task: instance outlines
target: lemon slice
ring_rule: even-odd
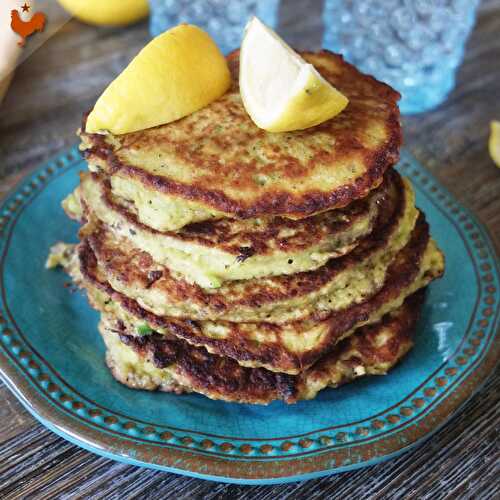
[[[148,0],[58,0],[61,5],[71,14],[78,19],[89,24],[103,26],[125,26],[141,20],[147,16],[149,12],[149,7]]]
[[[319,124],[333,117],[342,111],[348,105],[348,99],[321,76],[314,66],[309,64],[288,46],[277,34],[255,17],[247,24],[240,54],[240,91],[244,105],[248,113],[257,126],[271,132],[281,132],[305,129]]]
[[[490,127],[489,147],[489,151],[490,155],[497,167],[500,167],[500,121],[492,121]]]
[[[211,37],[197,26],[182,24],[165,32],[154,39],[135,57],[129,65],[109,86],[98,100],[87,120],[86,131],[92,133],[109,131],[114,134],[123,134],[140,130],[175,121],[204,107],[224,94],[229,87],[231,79],[226,60]]]

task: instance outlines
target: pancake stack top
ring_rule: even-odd
[[[79,188],[63,202],[67,214],[81,222],[80,243],[75,249],[60,243],[53,248],[51,263],[61,262],[102,314],[99,328],[107,347],[107,363],[114,376],[125,385],[142,389],[200,393],[214,399],[263,404],[279,399],[289,402],[312,398],[325,387],[335,387],[362,375],[386,373],[410,348],[425,286],[444,272],[443,256],[430,237],[424,215],[415,207],[412,186],[391,168],[398,159],[401,140],[397,92],[345,63],[341,57],[325,51],[302,55],[350,100],[347,108],[335,118],[305,131],[271,134],[256,127],[245,112],[238,91],[238,52],[228,56],[234,82],[230,91],[204,109],[168,125],[120,136],[87,134],[84,120],[80,134],[89,172],[82,174]]]

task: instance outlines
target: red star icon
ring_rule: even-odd
[[[23,12],[29,12],[30,8],[30,6],[25,3],[22,7],[21,6]]]

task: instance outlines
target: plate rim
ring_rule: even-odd
[[[475,388],[459,405],[458,409],[451,413],[447,413],[441,421],[421,437],[396,450],[381,457],[332,469],[315,470],[311,472],[280,476],[263,476],[256,478],[241,477],[227,474],[222,476],[212,474],[208,472],[199,472],[188,469],[176,468],[172,466],[144,462],[133,457],[118,454],[114,451],[105,449],[83,440],[74,433],[70,421],[66,427],[63,421],[54,422],[37,411],[37,406],[30,403],[16,385],[11,383],[0,365],[0,378],[28,412],[45,427],[64,439],[94,454],[126,464],[172,473],[199,479],[215,481],[232,484],[251,485],[266,485],[281,484],[298,481],[303,481],[363,468],[393,459],[420,446],[442,428],[453,418],[459,414],[462,408],[485,384],[492,373],[492,370],[487,372],[485,376]],[[63,420],[69,418],[62,414]],[[247,468],[251,463],[245,462]],[[4,355],[0,352],[0,360]]]
[[[493,371],[498,357],[498,333],[495,329],[498,322],[498,305],[497,311],[489,328],[490,332],[485,341],[481,356],[470,362],[465,361],[466,371],[459,376],[460,382],[449,383],[455,387],[425,408],[425,413],[399,430],[390,427],[387,435],[369,438],[366,443],[353,442],[322,449],[307,442],[311,439],[302,439],[298,443],[303,452],[282,457],[262,450],[267,444],[260,446],[261,454],[251,450],[246,454],[242,449],[246,444],[240,445],[240,450],[245,456],[228,453],[218,457],[207,450],[175,447],[177,438],[167,439],[161,444],[138,445],[132,432],[128,437],[110,437],[103,431],[90,431],[86,423],[80,424],[60,410],[54,413],[54,405],[42,398],[42,393],[28,382],[20,364],[17,369],[0,350],[0,374],[7,386],[35,418],[58,434],[76,444],[96,453],[129,463],[212,480],[253,484],[276,483],[310,478],[370,465],[396,456],[419,444],[422,440],[438,430],[479,388]],[[496,246],[486,227],[465,207],[455,199],[440,182],[404,149],[399,163],[404,174],[412,173],[412,179],[462,235],[465,244],[471,243],[461,227],[450,216],[449,209],[460,211],[471,221],[472,230],[480,232],[493,260],[493,271],[497,280],[499,275]],[[46,188],[56,173],[64,173],[81,160],[76,146],[59,155],[21,180],[0,203],[0,240],[4,228],[9,225],[9,219],[1,216],[10,205],[13,213],[35,194]],[[442,200],[435,199],[425,186],[415,178],[423,173]],[[359,460],[348,462],[355,449]],[[179,461],[187,467],[178,469],[171,466]],[[0,330],[5,341],[5,329],[0,321]],[[247,441],[252,439],[226,438],[226,440]],[[29,370],[30,362],[26,356],[24,366]],[[386,446],[381,455],[379,450],[381,443]],[[260,443],[274,438],[252,440]],[[324,430],[320,429],[306,433],[310,435]],[[474,265],[476,256],[469,252]],[[0,319],[4,307],[0,302]],[[23,361],[21,349],[17,356]],[[0,290],[5,293],[2,279]],[[436,421],[427,425],[430,417]],[[478,288],[482,287],[478,274]],[[3,254],[7,253],[8,243],[4,249]],[[437,371],[445,370],[443,364]],[[423,421],[423,431],[418,433]],[[220,468],[214,467],[221,460]],[[294,472],[290,475],[292,462]],[[412,172],[405,171],[413,166]],[[71,405],[76,401],[66,401]],[[463,343],[467,336],[464,332]]]

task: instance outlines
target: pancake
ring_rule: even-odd
[[[429,237],[427,224],[421,216],[411,239],[391,265],[384,284],[380,291],[368,300],[339,311],[321,320],[314,317],[281,325],[266,323],[244,323],[180,320],[169,317],[155,315],[142,308],[138,302],[113,289],[106,280],[90,247],[85,240],[78,246],[78,254],[68,260],[68,252],[62,247],[58,251],[66,261],[62,262],[78,284],[86,289],[92,305],[102,312],[111,314],[124,322],[134,324],[138,334],[145,329],[175,336],[197,346],[203,346],[210,352],[233,359],[243,366],[264,367],[272,371],[297,374],[313,364],[320,358],[333,349],[336,343],[353,334],[356,328],[379,321],[385,314],[401,306],[405,298],[442,274],[444,264],[442,255]]]
[[[406,299],[404,304],[374,325],[358,329],[353,335],[339,344],[333,351],[307,370],[296,376],[273,373],[263,369],[244,368],[232,360],[211,354],[201,348],[194,347],[173,337],[154,333],[141,337],[128,334],[130,326],[108,315],[103,315],[99,328],[107,348],[106,361],[114,377],[123,384],[135,389],[158,390],[177,393],[192,392],[200,393],[212,399],[243,403],[267,404],[274,400],[282,400],[291,404],[303,399],[312,399],[325,387],[337,387],[365,375],[386,374],[413,346],[412,336],[423,298],[422,291]]]
[[[139,221],[160,231],[176,230],[190,223],[224,217],[245,219],[266,216],[279,216],[298,219],[345,206],[357,199],[363,198],[381,183],[385,170],[398,161],[401,136],[398,105],[399,94],[388,86],[360,72],[337,55],[327,51],[301,54],[330,82],[350,100],[347,108],[336,117],[310,129],[286,133],[269,133],[259,128],[253,123],[243,107],[238,86],[238,52],[232,53],[228,58],[233,77],[232,87],[224,96],[202,109],[180,120],[147,130],[117,136],[85,133],[85,119],[80,134],[82,142],[81,148],[92,170],[101,171],[108,176],[114,193],[134,204]]]
[[[138,221],[136,213],[127,201],[113,194],[107,181],[101,176],[89,173],[81,174],[81,183],[74,195],[75,203],[69,198],[65,203],[66,211],[75,218],[81,218],[81,209],[73,207],[80,199],[85,208],[87,219],[94,218],[102,223],[112,232],[128,240],[137,249],[148,252],[155,262],[181,274],[187,280],[206,288],[220,287],[223,282],[230,280],[244,280],[276,275],[291,274],[317,269],[330,259],[344,255],[353,249],[361,239],[371,233],[389,191],[394,191],[395,173],[391,172],[382,186],[375,190],[365,199],[356,201],[343,209],[325,212],[299,221],[278,217],[240,220],[227,218],[214,221],[207,221],[188,225],[176,232],[162,232],[148,227]]]
[[[336,311],[367,299],[378,291],[383,285],[389,265],[410,238],[418,213],[414,205],[414,194],[408,183],[395,176],[395,184],[399,188],[385,199],[374,231],[352,251],[343,257],[332,259],[325,265],[314,271],[249,280],[227,282],[217,289],[206,289],[188,281],[164,266],[157,264],[151,255],[134,247],[129,238],[117,237],[115,232],[102,225],[89,224],[81,230],[81,237],[88,241],[108,281],[114,289],[139,302],[143,307],[156,315],[198,320],[222,320],[238,322],[263,321],[280,324],[309,317],[313,313],[318,317],[324,317]]]

